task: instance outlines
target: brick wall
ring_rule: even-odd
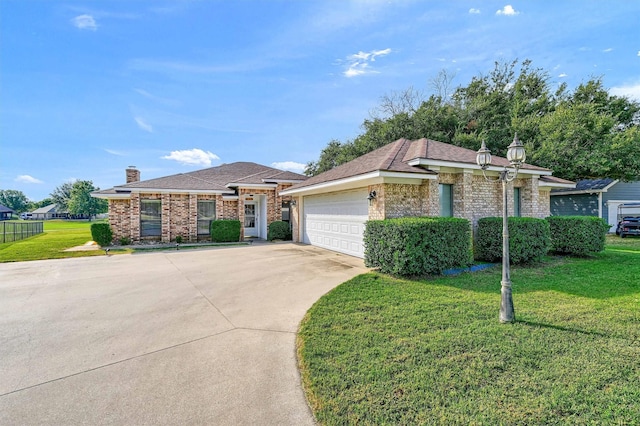
[[[267,203],[267,225],[276,220],[281,220],[281,205],[283,197],[279,196],[276,191],[267,189],[253,190],[240,189],[241,195],[239,200],[223,200],[222,195],[208,194],[154,194],[148,193],[142,194],[132,193],[130,199],[109,201],[109,222],[114,234],[114,240],[117,241],[121,238],[129,238],[134,243],[138,243],[144,240],[159,240],[163,242],[175,241],[177,236],[181,236],[184,241],[197,241],[199,238],[197,234],[197,205],[199,200],[216,200],[216,219],[232,219],[244,221],[244,196],[249,194],[264,195],[264,199]],[[140,199],[161,200],[161,237],[140,237]],[[290,184],[279,185],[278,191],[290,186]],[[208,239],[201,236],[200,239]]]

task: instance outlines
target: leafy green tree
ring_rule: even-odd
[[[77,215],[88,215],[90,219],[97,214],[106,212],[108,208],[108,204],[106,200],[92,197],[91,192],[99,190],[99,188],[94,187],[92,181],[79,180],[73,183],[73,184],[68,204],[68,210],[70,214]]]
[[[23,212],[27,210],[29,201],[25,194],[21,191],[15,190],[0,190],[0,204],[1,204],[13,210],[14,212],[19,213]]]
[[[66,182],[54,189],[54,190],[50,195],[53,202],[57,205],[58,211],[68,211],[68,204],[71,197],[71,193],[74,183],[72,182]]]
[[[28,206],[28,210],[33,210],[50,205],[54,203],[53,199],[49,198],[48,198],[43,199],[43,200],[35,202],[36,201],[31,201]]]
[[[379,107],[374,110],[376,114],[362,123],[363,133],[348,142],[331,141],[322,152],[318,161],[309,163],[305,173],[311,176],[323,172],[383,146],[400,138],[415,139],[424,137],[476,150],[484,139],[494,154],[504,156],[515,132],[525,144],[530,162],[552,169],[556,176],[575,180],[588,178],[609,177],[625,180],[636,180],[640,175],[640,167],[637,152],[639,145],[640,103],[624,97],[611,96],[600,78],[592,78],[571,92],[564,83],[552,90],[548,71],[533,67],[530,60],[516,61],[496,62],[491,72],[473,77],[467,86],[458,86],[449,98],[449,86],[453,77],[441,72],[431,83],[435,93],[426,100],[412,86],[404,92],[383,96]]]

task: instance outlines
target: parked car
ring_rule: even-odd
[[[30,213],[21,213],[20,215],[20,219],[24,220],[28,220],[32,218],[32,214]]]
[[[640,235],[640,211],[640,203],[626,203],[618,205],[618,221],[616,230],[616,234],[623,238],[629,235]]]

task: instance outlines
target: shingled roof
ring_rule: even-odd
[[[95,194],[107,195],[128,192],[138,189],[211,191],[220,192],[234,192],[229,186],[257,185],[281,182],[297,182],[305,180],[306,176],[292,172],[281,170],[251,162],[235,162],[214,167],[152,179],[128,183],[109,189],[95,192]]]
[[[339,166],[310,178],[301,183],[294,185],[291,190],[297,189],[328,182],[336,181],[377,171],[397,172],[421,174],[438,174],[418,165],[409,165],[417,160],[426,160],[468,164],[476,166],[476,151],[424,138],[412,141],[403,138],[382,147]],[[492,165],[500,167],[509,165],[508,159],[492,155]],[[544,172],[549,172],[551,170],[523,163],[521,169]]]
[[[616,181],[611,178],[604,178],[602,179],[595,179],[581,180],[576,182],[575,188],[565,189],[553,189],[551,194],[556,194],[564,192],[570,192],[575,193],[579,191],[585,193],[596,193],[601,192]]]

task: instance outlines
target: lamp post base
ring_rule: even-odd
[[[515,315],[513,302],[512,295],[511,283],[509,282],[501,281],[501,295],[500,318],[500,323],[509,323],[515,321]]]

